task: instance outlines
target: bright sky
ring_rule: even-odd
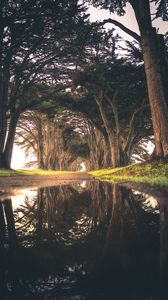
[[[114,14],[110,14],[107,10],[98,9],[93,7],[89,9],[89,12],[91,16],[91,18],[90,18],[92,22],[99,20],[103,20],[109,18],[109,17],[121,22],[127,27],[134,31],[139,32],[137,24],[135,18],[134,13],[130,5],[128,4],[127,3],[126,10],[126,14],[122,17],[120,17]],[[12,163],[12,168],[17,169],[24,168],[25,159],[24,150],[20,149],[15,145],[13,150]],[[162,22],[164,21],[158,19],[153,22],[153,26],[154,26],[159,29],[159,33],[165,34],[168,30],[168,22]],[[132,38],[121,30],[117,28],[116,29],[117,33],[124,38],[128,40],[132,40]],[[105,28],[110,29],[112,28],[112,24],[107,24]],[[151,10],[154,11],[154,9]]]
[[[25,154],[24,150],[15,145],[14,144],[12,159],[11,168],[16,169],[20,169],[24,168],[24,165],[26,161]]]
[[[97,21],[101,21],[105,19],[111,18],[116,20],[120,22],[127,27],[137,32],[138,34],[138,27],[135,18],[134,14],[129,4],[128,6],[127,4],[126,13],[123,17],[121,17],[115,14],[110,14],[107,10],[103,9],[98,9],[93,7],[89,9],[90,16],[90,20],[93,22]],[[106,24],[105,28],[110,29],[114,26],[114,28],[116,28],[117,33],[123,37],[127,39],[133,39],[128,35],[118,28],[111,24]]]
[[[139,33],[138,25],[137,24],[133,10],[130,4],[128,3],[126,7],[126,13],[125,15],[121,17],[115,14],[110,14],[107,10],[99,9],[93,7],[89,9],[89,12],[91,16],[91,21],[103,20],[109,18],[115,19],[116,20],[120,22],[127,27],[136,32]],[[168,22],[165,22],[160,19],[158,19],[153,22],[153,26],[157,28],[159,28],[159,33],[165,34],[168,30]],[[106,27],[107,28],[111,29],[112,27],[113,26],[115,27],[118,34],[127,39],[132,39],[129,35],[125,33],[121,30],[116,27],[115,26],[111,24],[107,24]],[[151,11],[154,12],[154,6],[152,3],[152,6]]]

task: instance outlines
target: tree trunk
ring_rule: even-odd
[[[38,167],[42,169],[46,168],[45,167],[43,155],[44,156],[43,138],[43,136],[42,119],[38,116],[37,121],[37,125],[36,123],[37,129],[37,133],[38,131],[37,138],[38,141],[37,146],[37,153]]]
[[[2,2],[0,5],[0,166],[1,164],[3,149],[3,121],[4,115],[3,110],[4,106],[3,99],[3,84],[2,67],[2,49],[3,33],[4,27],[3,29],[2,20]]]
[[[120,142],[117,134],[112,130],[108,120],[106,116],[106,113],[102,104],[100,100],[96,97],[95,98],[96,102],[99,108],[100,113],[108,136],[110,147],[111,158],[113,167],[117,167],[123,165],[125,165],[125,160],[124,162],[125,156],[121,148]]]
[[[162,65],[165,57],[160,35],[156,35],[156,29],[152,28],[151,19],[150,13],[149,0],[140,0],[136,1],[134,0],[130,0],[130,4],[131,4],[134,10],[139,27],[141,35],[141,46],[143,54],[147,85],[150,104],[153,125],[154,135],[156,150],[156,157],[168,157],[168,109],[166,95],[167,90],[165,86],[165,76]]]
[[[164,80],[162,74],[159,57],[158,56],[158,52],[159,50],[157,46],[157,36],[154,29],[149,33],[143,35],[141,43],[144,59],[146,76],[147,82],[149,99],[150,103],[153,126],[156,151],[156,157],[168,157],[168,109],[166,101],[166,94],[164,86]]]
[[[2,78],[0,73],[0,168],[1,166],[2,157],[3,149],[3,108],[2,110],[3,106],[3,101],[2,86]]]
[[[105,136],[104,150],[103,161],[103,166],[102,164],[101,168],[107,168],[111,163],[110,159],[111,159],[109,151],[109,146],[108,148],[109,142],[108,137]]]
[[[113,96],[112,100],[111,101],[107,94],[104,95],[105,98],[109,105],[110,105],[111,111],[114,117],[115,123],[115,130],[112,130],[113,136],[113,138],[115,142],[115,149],[114,149],[116,152],[116,157],[118,157],[118,166],[123,165],[127,165],[128,163],[128,158],[127,154],[122,145],[121,138],[120,129],[120,125],[118,113],[117,107],[115,104],[115,100],[118,93],[118,90],[116,90]]]
[[[7,139],[5,147],[3,154],[2,162],[1,163],[1,167],[9,169],[11,166],[12,153],[13,149],[15,135],[16,131],[17,123],[19,116],[19,114],[17,113],[11,113],[11,117],[9,127]]]
[[[5,146],[6,137],[7,131],[7,126],[6,111],[6,107],[8,96],[8,78],[7,76],[3,76],[6,78],[4,80],[2,74],[0,74],[0,167],[3,167],[3,153]],[[5,84],[4,82],[5,80]]]

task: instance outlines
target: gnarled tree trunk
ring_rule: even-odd
[[[146,76],[147,82],[149,99],[150,103],[151,111],[153,126],[155,142],[156,151],[155,153],[156,157],[168,157],[168,109],[166,101],[166,96],[160,61],[158,54],[159,49],[157,41],[158,41],[157,36],[154,29],[149,32],[143,35],[141,41],[141,45],[143,53],[144,59]]]
[[[150,13],[149,0],[130,0],[130,4],[131,4],[134,10],[139,27],[141,35],[141,46],[143,54],[147,85],[150,104],[153,125],[155,144],[155,153],[156,157],[168,157],[168,109],[167,90],[165,86],[165,76],[163,70],[163,61],[165,57],[163,47],[163,43],[161,40],[161,36],[157,34],[155,29],[152,26]]]
[[[111,158],[113,167],[116,167],[120,165],[120,155],[118,139],[116,138],[115,134],[111,128],[111,127],[107,118],[106,115],[105,111],[100,99],[97,98],[99,97],[95,97],[96,102],[99,108],[100,113],[106,130],[108,136],[110,147]]]

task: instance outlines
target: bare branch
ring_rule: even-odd
[[[125,32],[131,36],[135,39],[140,43],[141,41],[141,37],[135,32],[131,30],[125,26],[121,23],[113,19],[109,18],[107,19],[106,19],[98,24],[101,25],[99,26],[106,24],[106,23],[110,23],[118,27]]]

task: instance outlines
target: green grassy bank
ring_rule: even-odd
[[[103,181],[114,182],[129,181],[137,183],[144,183],[152,185],[167,186],[168,188],[168,162],[156,161],[152,161],[154,162],[149,162],[138,164],[128,165],[130,166],[118,168],[105,169],[94,171],[88,173],[99,179]]]

